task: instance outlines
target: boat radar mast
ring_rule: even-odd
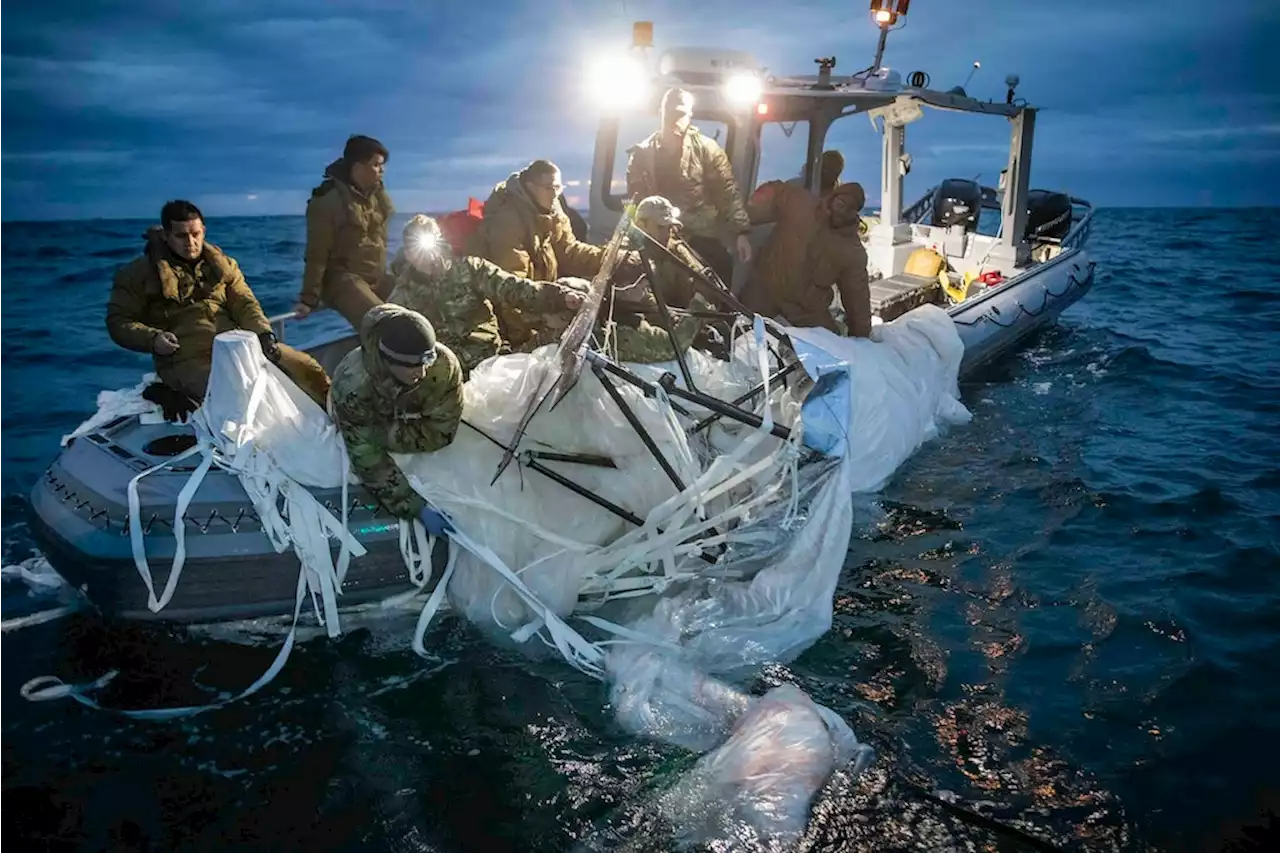
[[[870,0],[870,9],[873,21],[880,27],[880,35],[875,58],[870,70],[871,75],[875,75],[880,69],[888,33],[900,19],[907,15],[910,0]]]

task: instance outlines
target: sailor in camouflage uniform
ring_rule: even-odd
[[[404,243],[391,263],[391,271],[396,283],[388,301],[422,313],[434,326],[437,337],[459,357],[465,377],[485,359],[510,350],[500,328],[498,313],[503,307],[518,309],[522,315],[544,319],[540,326],[562,329],[582,301],[582,293],[555,283],[537,282],[509,273],[489,261],[470,256],[454,259],[435,219],[421,214],[414,216],[403,230]],[[536,336],[520,348],[526,352],[556,339]]]
[[[644,318],[639,311],[657,311],[658,307],[651,291],[656,287],[669,306],[686,307],[695,311],[714,310],[701,295],[695,293],[690,273],[668,259],[658,258],[653,265],[654,281],[648,281],[642,295],[630,298],[620,290],[615,292],[615,305],[612,328],[620,361],[636,363],[654,363],[670,361],[675,358],[670,336],[666,330]],[[666,197],[652,196],[642,200],[635,210],[632,224],[696,269],[706,266],[679,236],[676,230],[680,224],[678,212]],[[674,322],[673,329],[676,341],[681,350],[689,348],[704,326],[698,317],[686,316]]]
[[[334,373],[329,412],[342,433],[354,471],[384,509],[400,518],[420,518],[433,534],[447,529],[447,521],[414,490],[390,454],[433,452],[451,444],[461,419],[463,406],[462,371],[456,355],[446,346],[437,342],[430,322],[420,314],[390,303],[374,307],[364,315],[360,331],[361,346],[346,355]]]

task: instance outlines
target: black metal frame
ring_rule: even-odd
[[[549,451],[528,450],[517,455],[519,465],[542,475],[620,518],[638,527],[644,526],[644,519],[585,487],[557,471],[543,464],[541,460],[556,461],[600,467],[617,468],[612,459],[592,454],[567,454]],[[461,422],[507,453],[515,453],[513,449],[463,418]],[[717,562],[717,558],[703,552],[700,557],[705,561],[713,564]],[[655,445],[649,447],[660,459],[664,459]],[[670,472],[679,488],[683,490],[677,474]],[[647,439],[647,444],[653,440],[640,427],[640,434]],[[724,552],[724,545],[718,549],[718,554]],[[657,532],[662,535],[663,529],[658,527]]]
[[[649,381],[587,346],[581,356],[677,490],[684,491],[686,484],[618,389],[617,381],[626,382],[651,398],[663,392],[675,412],[691,419],[692,413],[678,401],[696,404],[713,412],[693,425],[688,434],[699,433],[724,417],[757,429],[762,428],[765,419],[741,406],[761,394],[766,386],[763,382],[729,403],[698,390],[675,336],[671,309],[655,282],[658,259],[671,262],[691,275],[696,291],[714,304],[727,308],[726,312],[686,312],[694,315],[734,320],[755,315],[736,298],[709,266],[695,267],[638,228],[630,227],[630,238],[639,242],[639,251],[658,310],[643,314],[654,317],[666,332],[685,387],[678,386],[676,375],[666,371],[657,382]],[[552,392],[545,393],[533,406],[508,445],[464,420],[465,424],[505,451],[492,482],[496,482],[511,459],[518,459],[518,466],[533,470],[628,522],[641,527],[645,520],[542,463],[547,460],[616,468],[611,459],[589,454],[571,454],[532,450],[520,453],[517,449],[529,422]],[[766,343],[779,368],[769,377],[768,384],[781,383],[801,365],[788,337],[774,321],[764,319],[771,340]],[[775,423],[769,432],[786,442],[793,436],[789,428]],[[791,358],[785,359],[779,350],[791,350]],[[704,553],[703,558],[714,564],[715,559]]]

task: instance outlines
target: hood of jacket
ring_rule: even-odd
[[[822,220],[828,229],[839,235],[859,234],[859,221],[855,219],[851,224],[840,229],[831,228],[829,217],[832,200],[839,198],[846,199],[850,206],[860,212],[865,204],[865,191],[859,183],[854,182],[840,184],[824,196],[818,204]]]
[[[350,164],[341,157],[326,166],[321,184],[313,190],[312,196],[322,194],[330,186],[338,184],[349,193],[360,199],[376,198],[387,209],[390,216],[389,198],[386,194],[385,185],[381,182],[367,192],[363,191],[356,186],[351,177],[350,170]]]
[[[557,214],[560,203],[558,198],[554,201],[550,210],[543,212],[528,193],[518,171],[510,174],[507,179],[497,184],[485,203],[485,215],[490,216],[507,207],[511,207],[525,217],[550,219]]]
[[[161,285],[163,297],[177,301],[180,297],[177,265],[190,263],[173,253],[165,239],[161,226],[153,226],[143,234],[146,244],[145,253],[155,270]],[[201,256],[196,263],[202,262],[208,265],[212,274],[205,282],[211,287],[230,277],[232,270],[231,262],[223,252],[215,245],[205,241]]]

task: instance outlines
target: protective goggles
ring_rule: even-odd
[[[437,357],[437,352],[434,346],[429,350],[419,354],[413,355],[396,352],[386,347],[386,345],[380,342],[379,348],[380,355],[388,362],[401,366],[410,367],[429,366],[433,364]]]

